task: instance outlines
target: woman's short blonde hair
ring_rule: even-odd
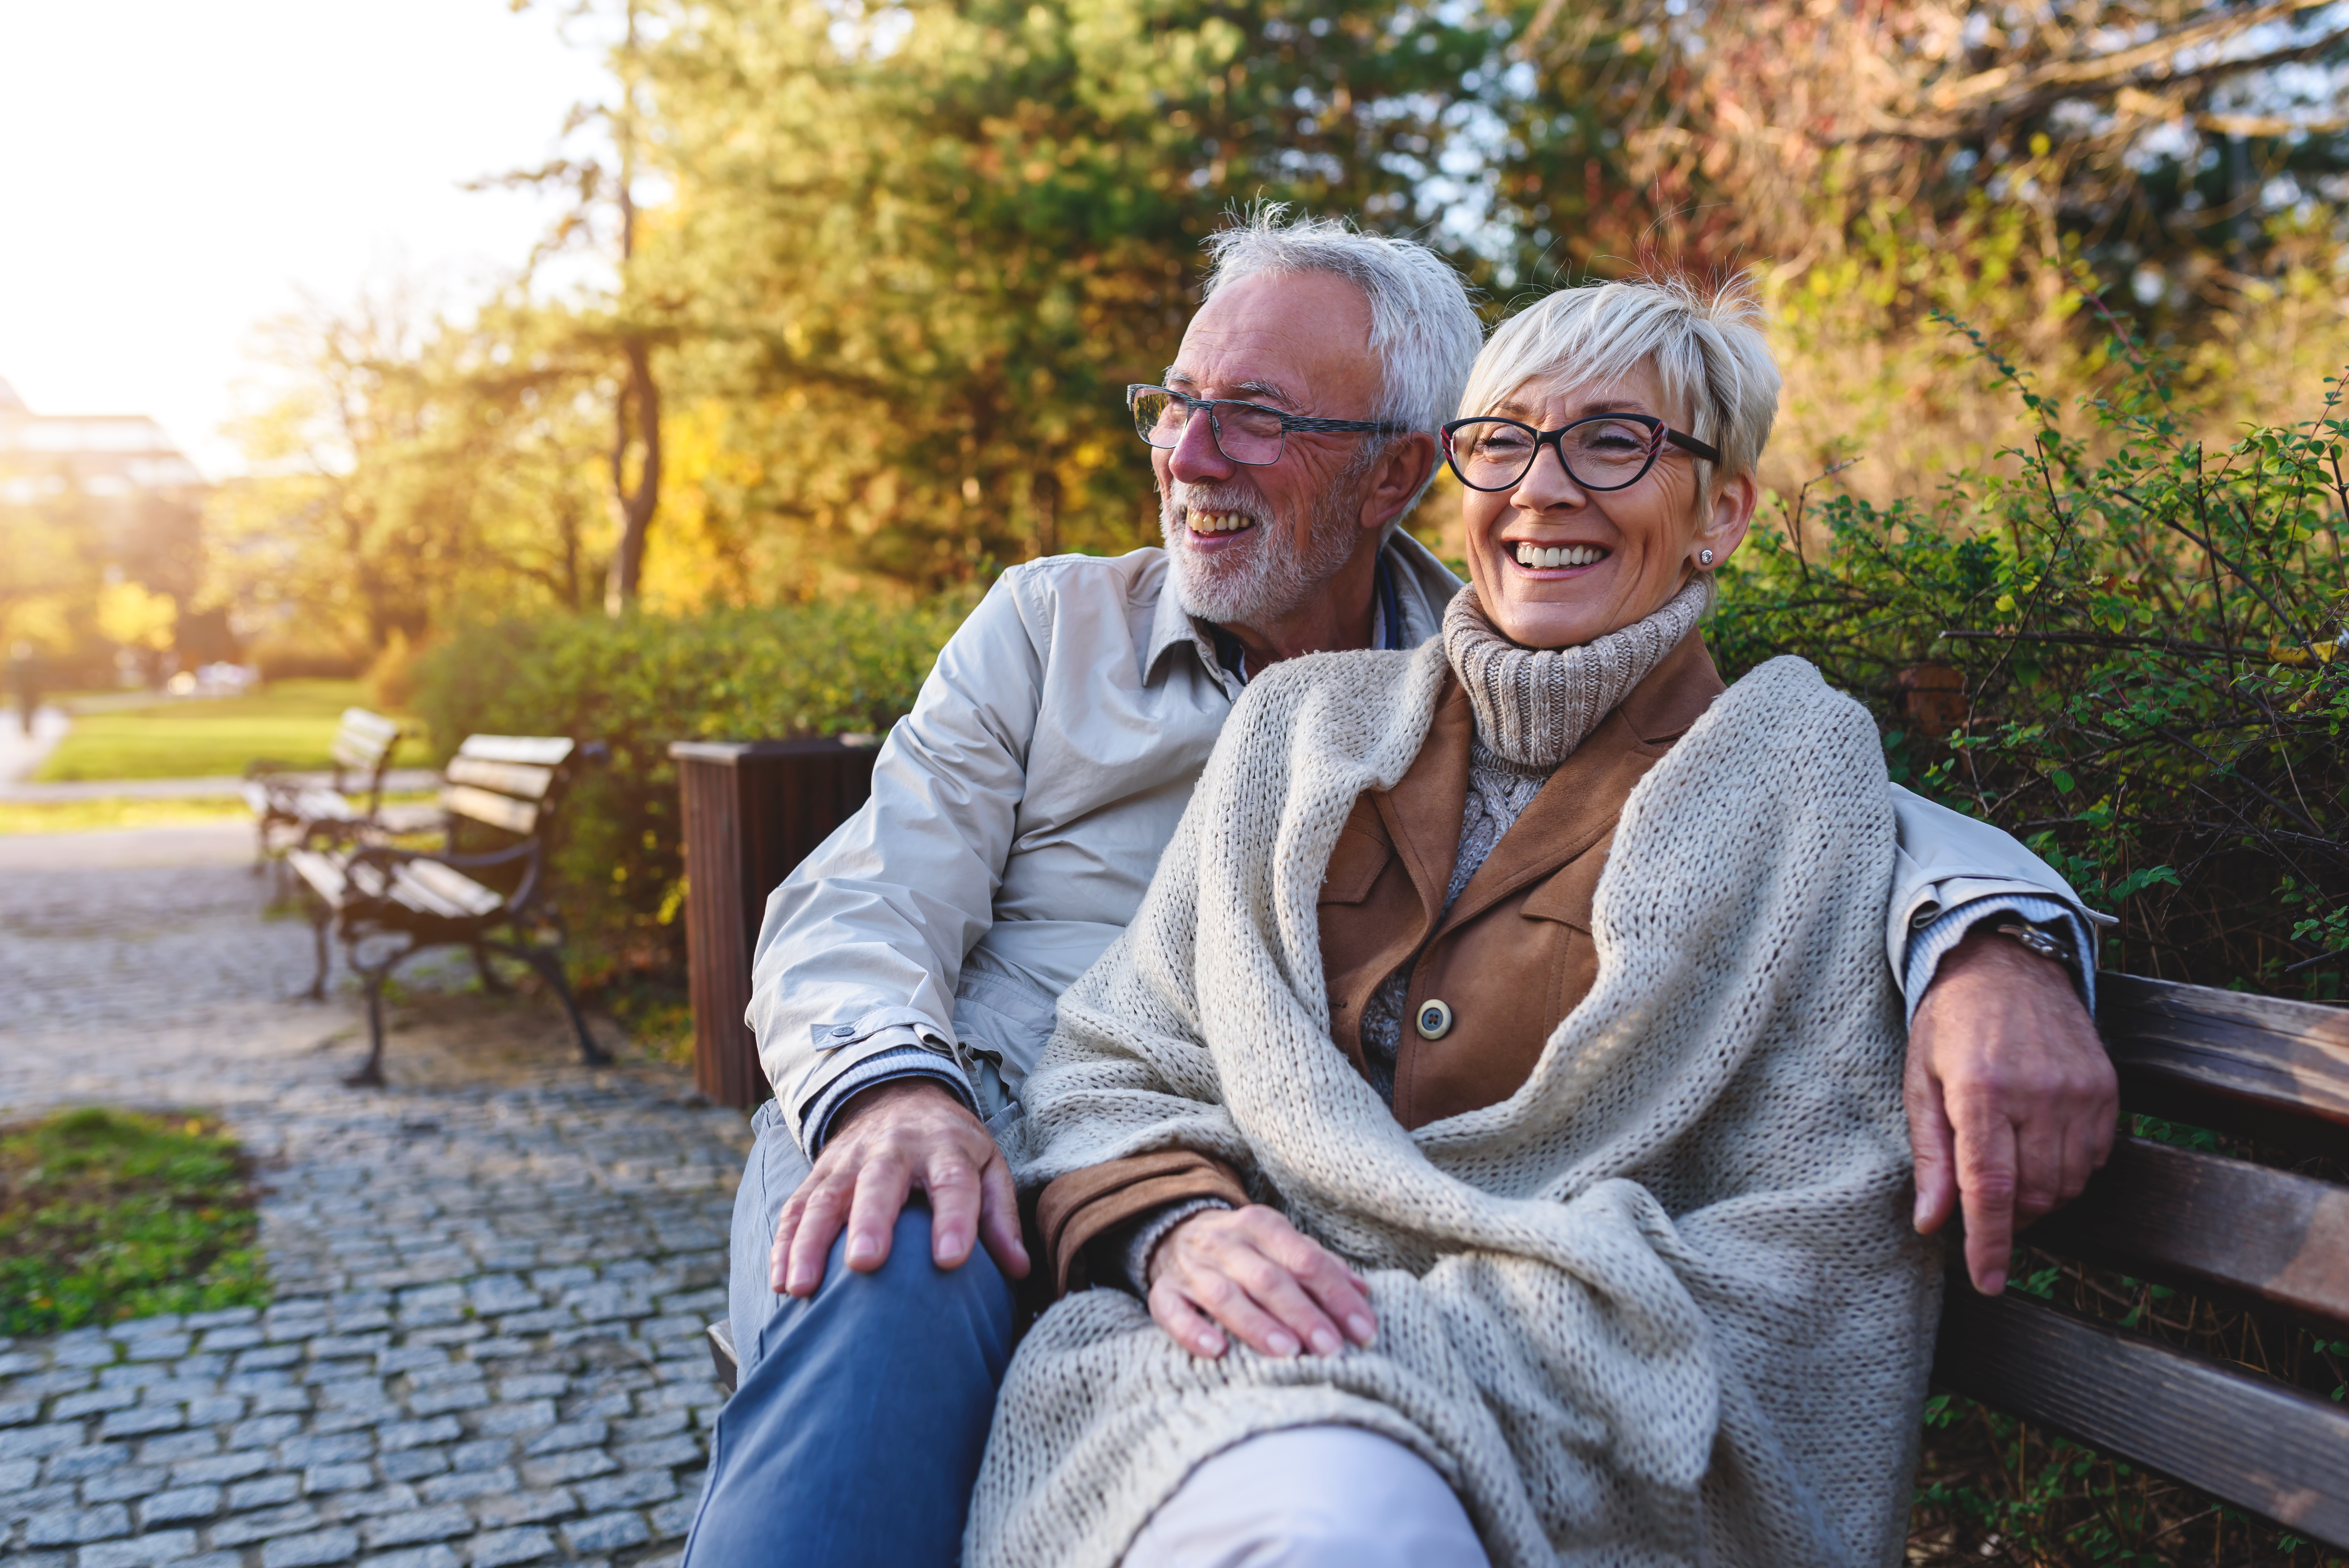
[[[1685,276],[1661,275],[1558,290],[1509,318],[1494,332],[1474,366],[1460,407],[1460,417],[1482,416],[1528,382],[1549,387],[1612,382],[1646,362],[1654,363],[1667,404],[1692,435],[1721,451],[1719,466],[1698,463],[1701,504],[1719,480],[1753,473],[1771,433],[1782,379],[1761,327],[1764,317],[1751,281],[1742,275],[1709,287]]]

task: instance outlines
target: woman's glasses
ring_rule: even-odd
[[[1650,416],[1628,413],[1594,416],[1546,432],[1520,420],[1492,417],[1456,420],[1443,427],[1442,437],[1447,461],[1464,485],[1483,492],[1514,489],[1528,473],[1544,445],[1554,447],[1568,478],[1586,490],[1614,491],[1633,486],[1652,468],[1667,445],[1677,447],[1700,459],[1718,463],[1721,456],[1714,448]]]

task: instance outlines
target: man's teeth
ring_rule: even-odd
[[[1600,561],[1609,552],[1597,547],[1574,546],[1545,548],[1521,542],[1516,547],[1516,562],[1522,566],[1535,569],[1583,566]]]
[[[1188,526],[1194,532],[1213,533],[1239,531],[1252,525],[1254,519],[1247,514],[1236,512],[1208,512],[1194,509],[1187,512]]]

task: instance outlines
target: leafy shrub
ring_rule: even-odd
[[[65,1112],[29,1125],[0,1130],[0,1336],[40,1334],[148,1315],[263,1305],[267,1293],[245,1159],[215,1121],[201,1117],[156,1117],[93,1108]]]
[[[504,620],[460,632],[417,659],[415,707],[443,758],[471,732],[563,735],[608,745],[609,765],[585,770],[564,811],[556,866],[564,910],[584,939],[578,948],[582,982],[594,988],[631,975],[673,979],[683,972],[678,779],[667,748],[678,740],[777,738],[885,729],[909,708],[938,648],[974,603],[966,593],[905,607],[865,601],[710,612],[688,617],[635,614],[616,623],[596,614]]]
[[[1961,473],[1933,500],[1879,505],[1837,494],[1807,518],[1800,496],[1730,564],[1713,636],[1727,674],[1788,651],[1812,658],[1833,682],[1877,705],[1895,779],[2013,832],[2064,871],[2089,903],[2121,918],[2104,947],[2106,966],[2174,979],[2333,998],[2349,946],[2349,765],[2339,742],[2349,710],[2349,653],[2342,529],[2349,503],[2349,412],[2332,381],[2307,423],[2206,439],[2172,414],[2172,367],[2116,335],[2116,385],[2068,416],[1984,344],[1975,344],[2029,411],[2034,428],[2012,473]]]

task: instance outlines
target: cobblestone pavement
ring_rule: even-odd
[[[395,1015],[385,1092],[347,1090],[337,1080],[365,1048],[357,1005],[285,1003],[308,978],[307,928],[263,917],[263,882],[232,865],[55,867],[55,853],[15,857],[0,846],[0,1121],[47,1107],[93,1102],[218,1110],[262,1162],[264,1237],[276,1286],[273,1305],[0,1343],[0,1557],[13,1568],[142,1568],[193,1561],[212,1568],[502,1568],[534,1563],[657,1564],[674,1560],[697,1500],[718,1402],[700,1326],[722,1312],[727,1216],[748,1138],[740,1115],[702,1106],[680,1073],[653,1065],[582,1068],[551,1000],[419,992]]]

